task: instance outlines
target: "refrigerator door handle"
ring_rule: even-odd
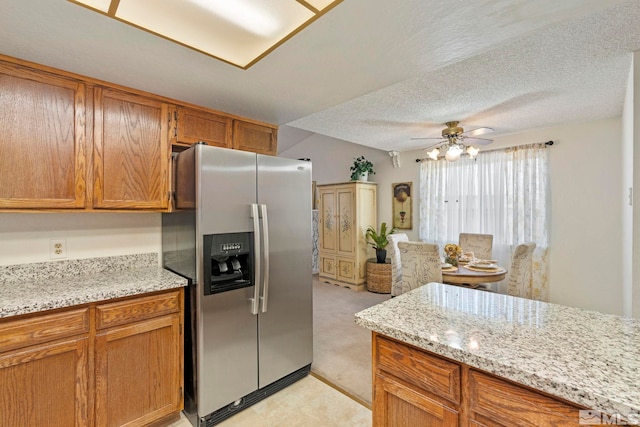
[[[259,308],[259,301],[260,283],[259,285],[261,266],[261,257],[260,248],[261,244],[260,239],[260,230],[258,205],[254,203],[255,204],[251,204],[251,218],[253,219],[254,237],[254,293],[253,298],[250,298],[251,306],[251,313],[257,316]]]
[[[262,305],[262,313],[267,312],[269,284],[269,239],[268,234],[269,228],[268,224],[267,207],[264,203],[260,205],[260,210],[262,222],[262,239],[264,251],[262,261],[263,259],[263,293],[260,298]]]

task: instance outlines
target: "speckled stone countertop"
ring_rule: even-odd
[[[630,419],[640,414],[640,320],[627,318],[531,300],[436,283],[431,283],[357,313],[355,317],[357,324],[371,330],[443,356],[582,405],[587,408]]]
[[[186,279],[159,267],[157,254],[152,253],[87,259],[0,266],[0,318],[71,306],[156,291],[182,287],[187,285]]]

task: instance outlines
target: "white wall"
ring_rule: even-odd
[[[355,157],[364,156],[373,163],[376,174],[369,177],[370,181],[378,181],[378,173],[380,164],[384,161],[390,162],[390,158],[386,152],[333,138],[317,134],[313,135],[287,150],[283,151],[277,154],[281,157],[296,159],[303,158],[309,158],[312,163],[312,179],[319,184],[326,184],[350,181],[350,168]]]
[[[0,265],[7,265],[49,261],[49,239],[66,239],[67,259],[76,259],[155,252],[161,253],[161,214],[157,213],[0,213]]]
[[[633,187],[633,167],[634,161],[633,157],[634,129],[634,74],[632,70],[629,75],[622,116],[622,181],[621,186],[623,190],[621,203],[622,217],[622,240],[621,245],[623,312],[624,316],[632,316],[633,309],[633,210],[629,198],[629,192]],[[632,65],[631,70],[635,67]]]
[[[640,166],[640,90],[635,90],[635,88],[640,88],[640,52],[635,52],[633,56],[633,65],[632,69],[634,90],[633,95],[633,146],[631,147],[633,158],[633,165],[639,165],[634,167],[632,181],[633,188],[640,188],[640,171],[638,170]],[[632,261],[633,265],[632,272],[632,313],[633,317],[640,318],[640,209],[633,209],[632,217],[633,237],[633,250]],[[635,200],[640,200],[637,196]]]
[[[617,118],[544,129],[495,139],[496,146],[513,145],[551,140],[555,142],[550,151],[551,211],[550,266],[550,302],[622,315],[623,310],[622,283],[622,259],[620,252],[622,245],[621,207],[622,191],[622,153],[621,120]]]
[[[556,144],[550,148],[551,215],[550,286],[551,302],[609,313],[623,314],[621,249],[622,245],[622,151],[621,118],[616,118],[585,123],[566,125],[495,138],[490,149],[553,140]],[[370,153],[376,172],[373,180],[378,182],[378,219],[391,222],[391,182],[412,181],[415,195],[419,193],[419,166],[414,159],[425,156],[422,150],[400,153],[400,168],[394,169],[388,153],[317,135],[283,152],[281,156],[295,158],[304,157],[313,159],[314,179],[332,182],[348,180],[348,168],[355,153]],[[416,196],[413,207],[414,227],[409,233],[411,239],[418,240],[418,202]]]

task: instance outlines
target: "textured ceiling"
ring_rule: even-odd
[[[426,141],[411,141],[411,137],[438,137],[445,121],[458,120],[467,129],[483,126],[495,128],[497,135],[565,123],[620,116],[633,51],[640,50],[640,2],[636,0],[408,0],[346,0],[248,70],[242,70],[62,0],[4,0],[0,2],[0,53],[5,54],[263,121],[281,125],[280,148],[285,148],[315,133],[385,150],[401,151],[422,148]]]

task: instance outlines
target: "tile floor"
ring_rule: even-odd
[[[363,427],[370,427],[372,423],[371,410],[316,378],[310,375],[281,391],[233,416],[218,425],[220,427]],[[168,427],[192,427],[188,420],[183,415],[179,420]]]

